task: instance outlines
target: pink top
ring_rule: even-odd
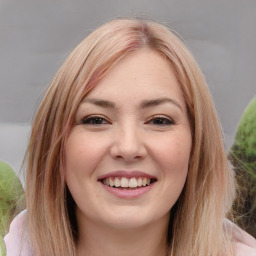
[[[10,226],[9,232],[4,238],[6,246],[6,250],[7,252],[6,256],[33,256],[32,249],[30,245],[29,238],[26,227],[27,221],[26,214],[27,216],[26,210],[24,210],[14,219]],[[234,252],[235,252],[234,256],[256,256],[256,240],[251,236],[247,233],[229,221],[227,221],[227,225],[232,229],[233,238],[234,242]]]
[[[10,226],[9,233],[5,236],[4,240],[6,245],[6,256],[33,256],[31,248],[29,241],[28,233],[26,228],[27,224],[27,217],[26,219],[27,214],[26,210],[25,210],[15,217]]]

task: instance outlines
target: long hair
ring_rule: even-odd
[[[204,78],[196,62],[190,53],[178,37],[166,27],[155,22],[135,19],[117,19],[106,24],[94,31],[76,47],[61,67],[49,87],[33,121],[31,134],[27,152],[27,163],[26,194],[31,242],[36,255],[71,256],[76,254],[76,227],[74,217],[74,203],[64,180],[64,149],[66,139],[73,124],[76,111],[81,101],[85,96],[104,76],[118,61],[131,52],[146,47],[158,52],[169,60],[173,67],[183,93],[186,103],[190,121],[193,141],[188,174],[185,186],[172,212],[169,228],[170,256],[182,256],[186,255],[197,256],[206,256],[229,255],[230,239],[223,222],[232,204],[234,193],[233,178],[227,160],[223,144],[222,133],[214,106]]]

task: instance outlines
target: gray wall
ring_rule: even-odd
[[[214,99],[224,130],[227,149],[231,146],[235,131],[243,110],[256,93],[255,77],[256,71],[256,0],[214,0],[210,1],[202,0],[113,0],[96,0],[92,1],[84,0],[0,0],[0,159],[8,162],[18,172],[26,147],[30,127],[30,123],[42,93],[62,62],[75,45],[87,34],[101,24],[116,17],[131,16],[136,16],[153,19],[169,25],[180,34],[198,61],[205,75]]]

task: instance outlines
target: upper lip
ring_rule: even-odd
[[[147,173],[135,170],[131,171],[123,170],[117,170],[119,171],[115,171],[107,173],[98,177],[98,180],[102,180],[111,177],[122,177],[131,178],[136,177],[134,178],[144,177],[157,180],[157,178],[155,176],[148,174]]]

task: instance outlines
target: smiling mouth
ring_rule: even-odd
[[[148,186],[152,184],[157,181],[156,179],[152,179],[145,177],[133,177],[129,178],[125,177],[107,177],[109,178],[100,179],[99,181],[105,185],[111,187],[121,189],[127,189],[131,190],[132,189],[136,189]]]

